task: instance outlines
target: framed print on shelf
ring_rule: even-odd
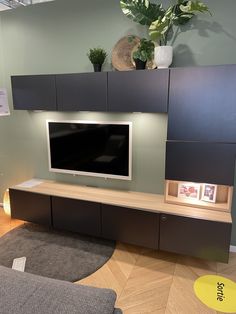
[[[216,202],[217,186],[218,185],[210,184],[203,184],[201,200],[208,202],[212,202],[214,203]]]
[[[199,200],[200,192],[200,184],[193,183],[189,182],[180,182],[178,185],[178,197],[182,198],[191,199]]]

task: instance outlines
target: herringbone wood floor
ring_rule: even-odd
[[[113,255],[109,261],[95,273],[84,279],[79,281],[79,283],[98,287],[111,288],[115,290],[117,294],[117,301],[116,306],[122,309],[124,314],[143,314],[147,313],[166,314],[212,314],[217,312],[208,308],[199,301],[194,295],[193,286],[194,281],[200,276],[207,274],[219,274],[236,281],[236,253],[230,255],[230,259],[229,264],[216,263],[174,254],[150,250],[122,243],[118,243]],[[23,223],[20,221],[12,220],[5,215],[0,208],[0,236]]]

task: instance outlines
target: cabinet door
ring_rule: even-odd
[[[138,210],[128,208],[102,204],[102,237],[128,243],[142,246],[154,249],[158,249],[159,233],[159,214]]]
[[[161,214],[160,223],[160,250],[178,253],[221,262],[228,262],[231,233],[231,224],[190,218],[171,215]]]
[[[235,86],[236,78],[236,65],[224,65],[222,66],[214,66],[187,68],[181,68],[171,69],[170,76],[170,90],[169,103],[168,126],[168,140],[196,141],[223,142],[236,143],[236,112],[235,108],[236,90]]]
[[[47,225],[51,225],[51,205],[50,196],[29,192],[11,189],[10,190],[11,217],[17,219],[40,224]]]
[[[101,232],[101,221],[100,204],[92,202],[77,200],[70,199],[59,197],[52,197],[52,219],[53,227],[59,229],[77,232],[96,236],[100,236]]]
[[[169,69],[163,69],[161,70],[144,70],[132,71],[110,72],[108,74],[108,110],[114,112],[167,112],[168,93],[169,75]]]
[[[28,75],[26,76],[11,76],[13,99],[13,103],[14,109],[21,110],[56,110],[56,98],[55,75]]]
[[[234,186],[234,172],[236,153],[236,144],[212,143],[190,142],[175,142],[170,141],[166,143],[166,167],[165,178],[171,180],[190,181],[204,183],[211,183]]]
[[[103,72],[99,73],[94,73],[67,74],[57,75],[56,76],[57,93],[58,111],[107,111],[107,73]]]

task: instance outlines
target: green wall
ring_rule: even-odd
[[[10,82],[10,75],[19,74],[64,73],[92,71],[92,67],[87,58],[86,53],[90,47],[102,46],[110,53],[116,42],[122,37],[129,34],[146,35],[146,29],[126,18],[120,10],[119,0],[85,0],[57,0],[52,2],[21,8],[0,13],[0,79],[0,83],[5,85],[8,90],[11,113],[10,117],[0,118],[0,196],[7,187],[34,176],[59,180],[69,182],[157,193],[163,193],[165,146],[167,123],[167,116],[163,114],[113,114],[91,113],[60,113],[46,112],[40,113],[12,110],[12,100]],[[133,180],[129,182],[117,180],[85,177],[76,177],[49,173],[48,168],[45,120],[49,119],[72,119],[133,121]],[[208,0],[207,2],[214,16],[206,15],[193,19],[190,25],[177,38],[174,44],[175,49],[173,66],[182,66],[236,63],[236,39],[235,35],[236,23],[234,16],[236,5],[235,0],[227,0],[227,7],[224,0]],[[103,70],[112,70],[110,56]],[[1,47],[3,47],[4,62],[1,64]],[[236,243],[236,230],[234,230],[233,243]]]
[[[70,113],[66,114],[49,112],[41,113],[36,113],[24,111],[12,111],[12,116],[0,120],[0,134],[2,151],[1,156],[0,171],[2,175],[1,194],[6,187],[31,177],[35,176],[85,184],[159,193],[163,193],[165,146],[167,119],[165,114],[113,114],[91,113]],[[86,54],[89,48],[100,45],[110,52],[117,40],[126,34],[145,34],[146,30],[140,26],[133,23],[123,16],[120,10],[118,2],[104,0],[98,1],[85,1],[72,0],[62,1],[58,0],[50,3],[23,8],[2,13],[3,35],[5,62],[5,80],[9,93],[9,98],[11,103],[10,74],[62,73],[93,71]],[[74,177],[70,175],[63,175],[49,173],[48,169],[45,118],[56,119],[75,119],[133,121],[133,181],[126,181],[86,177]],[[104,69],[111,70],[110,57]]]
[[[3,47],[2,34],[2,30],[1,15],[0,18],[0,87],[3,83]]]

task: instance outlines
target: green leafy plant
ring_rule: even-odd
[[[133,52],[133,57],[134,59],[138,59],[144,62],[149,61],[153,59],[154,51],[155,46],[152,40],[147,40],[146,38],[142,38],[139,43],[137,48],[138,49]],[[133,36],[129,36],[129,41],[132,41],[134,37]]]
[[[176,4],[170,6],[166,9],[163,8],[162,4],[158,4],[150,3],[149,0],[120,0],[121,9],[126,16],[134,21],[139,23],[142,25],[147,25],[149,28],[149,34],[152,40],[157,41],[162,45],[162,44],[166,45],[171,33],[173,34],[173,26],[178,26],[183,25],[190,21],[197,13],[205,13],[207,12],[211,14],[208,7],[202,2],[198,0],[194,1],[176,0]]]
[[[107,56],[107,54],[105,50],[101,48],[92,48],[92,50],[91,48],[87,54],[88,57],[92,64],[96,64],[101,65],[103,64]]]
[[[147,0],[121,0],[120,2],[121,8],[123,12],[127,17],[140,24],[150,26],[153,21],[157,20],[160,16],[164,16],[165,11],[160,3],[159,5],[151,3]]]

